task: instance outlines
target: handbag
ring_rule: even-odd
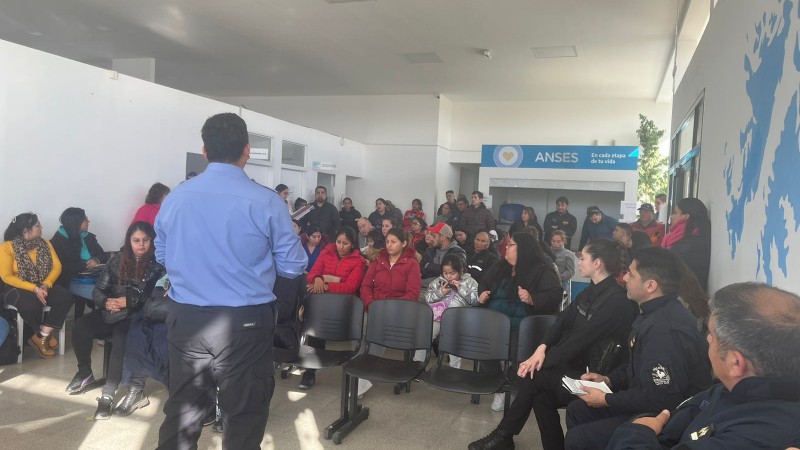
[[[167,295],[167,290],[161,287],[154,289],[153,293],[143,307],[143,312],[144,318],[151,322],[165,322],[169,309],[170,298]]]
[[[141,290],[135,286],[129,286],[131,285],[125,287],[127,302],[127,306],[116,312],[111,312],[104,308],[101,309],[101,316],[106,324],[115,324],[129,317],[130,315],[130,303],[135,296],[143,294]]]

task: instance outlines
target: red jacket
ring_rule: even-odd
[[[412,209],[406,211],[403,217],[402,226],[407,231],[411,229],[411,222],[415,217],[421,220],[425,220],[425,214],[422,210],[416,211]]]
[[[313,283],[316,278],[325,275],[329,275],[339,277],[342,281],[328,283],[328,293],[340,293],[353,295],[357,295],[360,286],[364,277],[366,262],[358,249],[354,249],[351,253],[340,260],[337,253],[336,244],[329,244],[323,250],[308,274],[307,279],[309,284]]]
[[[404,299],[418,301],[421,285],[421,274],[419,264],[415,257],[415,249],[409,245],[394,265],[390,268],[388,252],[383,248],[375,261],[371,263],[364,278],[361,288],[361,298],[367,308],[373,300],[384,299]]]
[[[646,233],[651,240],[653,246],[660,247],[665,234],[665,225],[658,222],[654,219],[646,228],[641,224],[640,220],[635,221],[630,224],[633,231],[638,231]]]

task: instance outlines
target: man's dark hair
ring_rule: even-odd
[[[208,161],[211,162],[232,163],[238,161],[241,157],[249,141],[246,123],[242,118],[233,113],[222,113],[213,116],[208,119],[202,127],[201,134]]]
[[[282,191],[288,190],[288,186],[284,184],[279,184],[275,187],[275,191],[279,193],[284,192]]]
[[[327,195],[327,188],[324,186],[320,185],[316,187],[314,191],[316,192],[318,189],[322,189]]]
[[[481,199],[482,199],[484,198],[484,194],[481,192],[476,190],[472,192],[472,195],[476,195]]]
[[[659,247],[646,247],[638,250],[635,255],[634,260],[637,264],[637,270],[641,276],[642,280],[653,280],[657,282],[661,290],[664,295],[676,295],[680,285],[682,273],[682,262],[676,254],[669,250]]]
[[[664,202],[666,202],[667,198],[667,195],[663,193],[662,193],[655,195],[655,198]]]
[[[749,282],[729,285],[717,291],[710,303],[711,315],[715,320],[713,333],[719,344],[720,350],[737,350],[753,363],[757,375],[774,377],[783,376],[796,376],[800,371],[800,312],[800,297],[794,294],[766,284]]]
[[[454,191],[452,190],[448,190],[447,192],[446,190],[446,195],[449,194],[454,194]]]
[[[565,196],[561,196],[556,199],[556,203],[560,203],[562,202],[566,204],[567,205],[569,205],[569,201],[567,197]]]

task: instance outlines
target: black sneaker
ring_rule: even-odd
[[[70,394],[75,394],[79,393],[85,389],[88,385],[93,384],[95,380],[92,373],[84,374],[78,371],[66,388],[65,391]]]
[[[468,447],[468,450],[514,450],[515,446],[512,434],[498,427],[487,436],[471,443]]]
[[[94,414],[94,420],[106,420],[110,418],[112,414],[113,398],[110,396],[104,395],[97,399],[98,401],[98,406]]]
[[[114,413],[120,416],[128,416],[134,412],[135,410],[149,405],[149,400],[147,396],[145,396],[143,387],[139,386],[130,386],[127,394],[116,408]]]
[[[311,389],[315,383],[315,370],[306,369],[303,375],[300,383],[298,386],[299,389],[305,389],[303,390]]]
[[[216,433],[223,433],[223,422],[221,418],[217,420],[216,421],[212,427],[212,431]]]

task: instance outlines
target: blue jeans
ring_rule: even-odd
[[[8,322],[2,317],[0,317],[0,344],[2,344],[8,335],[10,330]]]

